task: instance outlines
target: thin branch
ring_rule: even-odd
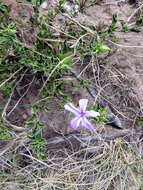
[[[22,67],[19,69],[14,73],[7,79],[3,82],[0,84],[0,88],[4,85],[10,80],[19,72],[24,68]]]
[[[91,145],[100,145],[105,142],[114,140],[118,138],[122,138],[130,136],[134,134],[129,130],[125,130],[125,131],[108,136],[102,135],[99,137],[92,136],[87,134],[70,134],[66,136],[62,136],[51,138],[47,141],[46,145],[48,148],[49,149],[59,148],[63,148],[68,146],[72,144],[74,146],[80,146],[84,147],[84,148],[90,144]]]
[[[73,18],[71,17],[67,14],[62,14],[62,15],[70,20],[75,23],[83,29],[89,33],[93,35],[97,35],[97,32],[92,30],[89,28],[83,25]]]

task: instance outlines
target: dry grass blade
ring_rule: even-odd
[[[86,148],[84,153],[80,151],[80,150],[71,154],[68,149],[57,149],[59,150],[52,153],[49,149],[48,154],[46,159],[42,161],[30,155],[24,153],[20,153],[21,156],[26,159],[26,158],[30,159],[28,165],[24,168],[20,168],[15,170],[13,176],[15,179],[19,174],[19,184],[22,183],[23,176],[29,189],[35,189],[37,183],[43,190],[50,189],[48,190],[57,189],[68,189],[66,190],[75,189],[85,189],[89,190],[98,189],[112,189],[116,190],[119,189],[123,190],[125,188],[130,189],[133,187],[141,187],[142,180],[141,179],[143,167],[142,166],[143,160],[139,157],[130,149],[126,149],[125,141],[119,140],[116,139],[113,144],[111,141],[109,145],[105,143],[101,152],[96,153],[90,156],[87,149],[91,147]],[[5,186],[8,186],[8,180],[13,177],[10,174],[5,181]],[[38,171],[42,173],[39,175],[33,175]]]

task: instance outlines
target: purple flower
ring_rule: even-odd
[[[69,111],[73,113],[76,117],[72,120],[71,119],[70,127],[74,129],[75,130],[79,127],[80,123],[84,126],[82,127],[84,127],[90,131],[94,130],[93,129],[93,128],[92,124],[86,119],[89,117],[96,117],[100,115],[99,113],[92,110],[90,111],[86,111],[87,103],[88,103],[88,99],[80,99],[79,102],[79,108],[74,107],[72,103],[69,103],[65,104],[64,108]]]

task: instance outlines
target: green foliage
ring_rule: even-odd
[[[107,31],[107,34],[108,32],[109,36],[111,36],[115,33],[113,32],[116,32],[118,28],[117,23],[118,23],[117,16],[115,13],[112,17],[112,22]]]
[[[5,126],[2,120],[0,120],[0,140],[5,140],[10,138],[11,136],[8,130]]]
[[[44,125],[37,120],[36,115],[36,109],[37,108],[33,107],[33,114],[31,118],[27,121],[27,125],[32,126],[33,128],[32,133],[33,134],[29,135],[29,139],[30,139],[29,143],[31,147],[33,152],[37,155],[38,159],[44,159],[45,157],[45,155],[44,150],[46,149],[45,144],[45,140],[42,135],[42,130],[44,127]]]
[[[91,82],[86,80],[81,80],[80,84],[82,87],[86,87],[91,85]]]
[[[20,26],[19,23],[9,22],[11,23],[0,23],[0,51],[2,52],[0,56],[0,67],[3,68],[3,72],[7,73],[7,67],[8,69],[12,62],[12,66],[9,72],[13,72],[20,67],[23,66],[30,68],[33,73],[42,72],[45,77],[49,77],[47,82],[52,86],[51,89],[53,92],[56,86],[60,84],[54,84],[56,80],[62,76],[66,72],[71,70],[72,66],[73,50],[67,42],[68,38],[64,36],[65,42],[60,41],[56,38],[54,34],[48,26],[50,26],[54,15],[47,15],[47,17],[37,17],[33,14],[32,22],[35,29],[38,25],[39,30],[35,37],[35,41],[32,48],[28,48],[20,42],[25,40],[18,37],[18,31]],[[83,41],[81,39],[77,48],[77,52],[81,57],[85,57],[87,55],[94,55],[104,53],[110,50],[110,48],[104,44],[104,40],[100,39],[100,42],[96,37],[92,37],[88,44]],[[85,34],[85,31],[77,31],[74,23],[69,22],[67,23],[68,29],[67,33],[77,39],[82,35]],[[43,39],[51,39],[51,42],[47,42]],[[31,0],[30,2],[36,6],[35,1]],[[1,7],[2,11],[4,11],[6,7]],[[4,69],[5,63],[7,64],[5,70]],[[41,1],[37,1],[37,3],[41,3]],[[54,14],[57,14],[58,12]]]
[[[51,84],[49,85],[54,85],[50,88],[55,89],[56,84],[55,86],[54,81],[61,77],[64,73],[71,70],[72,60],[72,52],[70,48],[69,47],[68,48],[66,43],[55,41],[48,43],[42,39],[47,39],[45,38],[51,39],[55,38],[54,34],[50,31],[45,22],[44,18],[42,18],[43,20],[38,21],[36,17],[34,17],[33,27],[39,27],[39,31],[35,37],[35,43],[32,48],[28,48],[19,41],[23,41],[26,39],[20,39],[18,35],[17,36],[18,32],[20,26],[19,23],[10,22],[10,24],[2,23],[0,25],[0,53],[1,51],[0,58],[0,69],[2,73],[0,77],[2,79],[6,78],[16,70],[23,66],[26,66],[26,68],[30,68],[33,73],[41,72],[46,77],[50,76],[49,80],[47,81]],[[49,22],[50,18],[48,18],[47,23]]]
[[[14,80],[10,81],[10,82],[5,84],[5,85],[2,86],[1,91],[3,95],[5,98],[8,97],[12,90],[12,88],[15,82],[15,80]],[[2,74],[2,76],[3,76],[3,75]],[[1,78],[1,77],[0,76],[0,78]]]
[[[63,90],[63,85],[64,85],[62,81],[50,81],[50,83],[49,81],[45,87],[45,90],[43,92],[41,96],[44,98],[45,97],[52,97],[57,94],[61,94]]]
[[[59,57],[61,63],[62,63],[60,67],[60,69],[66,71],[70,71],[71,70],[72,62],[72,52],[66,52],[68,53],[60,54]]]
[[[140,14],[139,18],[137,19],[135,24],[138,26],[143,26],[143,14]]]
[[[104,44],[102,39],[98,38],[98,43],[96,47],[96,51],[95,49],[96,54],[100,54],[105,53],[111,50],[110,49],[107,45]]]
[[[0,64],[5,61],[6,57],[13,53],[13,40],[16,36],[16,26],[14,22],[9,23],[11,24],[6,24],[0,23],[0,53],[1,51],[0,56]]]
[[[99,125],[105,125],[107,123],[107,119],[108,111],[106,108],[99,108],[98,111],[100,114],[100,116],[96,118],[96,123]]]
[[[8,15],[11,9],[11,7],[9,6],[4,5],[0,4],[0,22],[2,22],[2,21],[6,23],[7,23],[7,22],[9,19],[9,15]]]
[[[143,118],[139,119],[137,119],[135,123],[137,126],[143,127]]]
[[[31,3],[35,9],[36,13],[37,12],[39,7],[43,1],[44,0],[26,0]]]
[[[138,26],[132,27],[128,27],[128,26],[126,22],[122,20],[120,20],[120,22],[122,26],[122,31],[125,32],[136,32],[137,33],[141,31],[136,27]]]
[[[102,126],[100,125],[105,125],[107,123],[107,119],[108,111],[106,108],[98,108],[97,106],[93,106],[89,108],[92,110],[94,110],[100,113],[100,116],[96,118],[91,118],[91,120],[95,121],[97,125]]]
[[[84,43],[83,41],[80,41],[77,51],[82,58],[86,57],[87,56],[93,55],[97,55],[105,53],[111,50],[110,49],[107,45],[104,44],[104,39],[103,39],[99,37],[94,37],[90,39],[88,43]]]
[[[139,28],[137,27],[140,26],[141,26],[143,22],[143,18],[141,15],[139,18],[136,22],[135,24],[137,25],[133,27],[129,27],[127,23],[123,20],[118,20],[116,13],[114,16],[113,14],[112,21],[112,22],[110,26],[106,32],[106,35],[110,35],[108,36],[113,37],[115,32],[119,31],[124,32],[140,32]],[[121,30],[119,26],[121,25]]]
[[[93,6],[102,1],[103,0],[89,0],[89,6]],[[82,1],[83,0],[81,0],[81,1]]]

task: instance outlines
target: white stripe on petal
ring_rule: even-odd
[[[83,126],[90,131],[94,130],[94,129],[91,123],[90,123],[85,117],[81,119],[83,120],[81,121]]]
[[[96,117],[100,116],[99,112],[96,112],[92,110],[90,111],[86,111],[86,115],[84,116],[89,117]]]
[[[65,104],[64,108],[67,110],[71,112],[77,116],[81,115],[80,114],[79,108],[78,110],[76,107],[74,107],[72,103],[68,103],[66,104]]]
[[[85,112],[87,106],[88,100],[89,99],[80,99],[79,102],[79,107],[80,111]]]
[[[79,126],[82,119],[83,118],[77,117],[75,117],[72,121],[71,119],[70,127],[74,130],[76,130]]]

